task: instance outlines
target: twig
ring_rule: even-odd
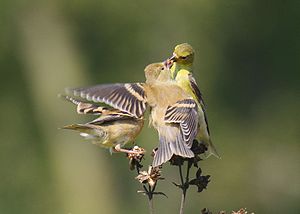
[[[153,198],[153,193],[156,186],[156,182],[155,185],[151,190],[151,187],[148,183],[148,190],[145,184],[143,184],[144,194],[147,195],[149,208],[149,213],[152,214],[154,213]],[[136,166],[137,173],[139,176],[141,166],[139,165]]]
[[[182,167],[181,165],[177,166],[179,167],[179,172],[180,176],[181,184],[180,188],[182,189],[181,201],[180,208],[180,214],[183,214],[185,200],[186,194],[186,189],[184,187],[184,183],[182,171]]]
[[[142,191],[137,191],[140,193],[144,193],[142,194],[147,195],[148,200],[149,210],[150,214],[152,214],[154,213],[154,209],[153,200],[154,195],[162,195],[167,196],[162,192],[155,192],[158,180],[162,179],[160,173],[160,169],[158,168],[154,168],[151,166],[150,165],[148,171],[141,171],[142,165],[137,163],[136,168],[138,175],[136,178],[141,182],[144,190]]]
[[[149,189],[147,196],[148,195],[149,212],[151,214],[155,213],[154,212],[153,199],[153,195],[154,187],[152,190],[151,187],[152,186],[148,185]]]
[[[187,164],[187,170],[185,180],[185,182],[183,178],[182,167],[183,166],[179,165],[179,172],[181,181],[181,185],[179,186],[182,190],[181,201],[180,208],[180,212],[178,213],[183,214],[184,212],[184,206],[186,198],[186,194],[189,187],[189,174],[191,166],[191,165],[188,161]]]

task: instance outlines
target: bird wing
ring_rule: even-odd
[[[85,114],[100,115],[109,110],[107,109],[109,108],[98,106],[100,105],[92,104],[94,103],[82,102],[81,100],[75,99],[72,97],[65,95],[60,95],[58,96],[72,103],[77,106],[77,113],[80,114]]]
[[[174,104],[168,107],[165,116],[165,122],[170,123],[176,123],[180,124],[180,128],[183,136],[184,141],[186,142],[189,147],[191,147],[193,141],[196,137],[198,130],[198,107],[196,102],[192,99],[187,99],[176,102],[175,104]]]
[[[201,92],[194,77],[193,77],[191,73],[189,75],[189,80],[191,88],[197,99],[197,100],[200,104],[204,111],[205,111],[205,105],[202,93]]]
[[[106,115],[102,115],[98,118],[88,123],[88,124],[99,125],[106,123],[117,121],[132,119],[133,120],[137,120],[137,118],[133,118],[133,117],[125,113],[119,112],[121,113],[111,113]]]
[[[137,83],[119,83],[115,84],[105,84],[82,88],[66,89],[67,93],[71,93],[75,96],[80,96],[80,97],[89,101],[104,103],[122,111],[128,113],[137,118],[140,118],[144,113],[147,107],[146,104],[146,97],[144,89],[143,84]]]
[[[201,107],[203,111],[204,117],[207,127],[208,134],[210,133],[209,130],[208,122],[206,112],[206,106],[201,92],[194,77],[193,78],[192,74],[189,74],[189,79],[191,88],[197,99],[197,100]]]

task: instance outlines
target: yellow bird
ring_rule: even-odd
[[[166,162],[171,158],[173,154],[189,158],[194,157],[194,153],[190,149],[198,131],[198,109],[197,104],[192,97],[176,84],[170,77],[170,70],[166,69],[163,63],[154,63],[149,65],[145,69],[146,83],[129,83],[107,84],[84,88],[69,89],[68,92],[94,102],[98,102],[105,103],[123,112],[125,112],[134,118],[138,118],[142,117],[147,108],[148,104],[151,108],[150,122],[158,132],[159,136],[159,145],[152,164],[154,167],[162,164]]]
[[[195,79],[192,74],[192,70],[194,58],[194,50],[190,44],[186,43],[182,43],[184,44],[177,45],[174,50],[173,55],[166,61],[171,61],[170,65],[171,67],[171,75],[172,79],[176,81],[177,85],[179,86],[187,93],[197,102],[198,108],[198,113],[199,131],[196,139],[203,142],[207,146],[208,150],[208,156],[213,155],[220,158],[218,153],[211,140],[207,117],[205,109],[205,106],[202,94],[197,84]]]
[[[64,126],[63,129],[67,129],[79,131],[81,136],[99,146],[109,149],[111,153],[114,151],[120,152],[131,153],[140,153],[130,150],[121,148],[126,144],[130,142],[134,143],[135,139],[140,132],[143,126],[144,122],[143,118],[135,118],[128,114],[119,110],[111,108],[102,107],[98,105],[90,103],[82,102],[71,97],[67,96],[62,96],[67,100],[71,102],[77,106],[77,113],[81,114],[85,114],[100,115],[98,118],[90,122],[83,124],[75,124]]]

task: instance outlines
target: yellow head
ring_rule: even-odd
[[[187,65],[192,65],[192,64],[194,60],[194,51],[192,47],[192,46],[187,43],[183,43],[176,46],[174,50],[173,55],[170,59],[171,60],[179,64],[189,66]]]

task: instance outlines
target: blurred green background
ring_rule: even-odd
[[[221,210],[231,211],[244,207],[256,213],[300,213],[300,152],[299,137],[300,119],[299,115],[300,101],[299,73],[300,51],[300,1],[242,1],[235,0],[219,1],[215,0],[165,1],[118,1],[82,0],[68,1],[0,0],[0,111],[1,125],[0,164],[1,168],[0,197],[0,213],[62,213],[66,214],[99,213],[148,213],[146,198],[136,193],[140,185],[134,178],[136,174],[128,170],[127,161],[122,154],[110,155],[107,151],[86,143],[75,133],[56,129],[72,122],[86,122],[88,118],[76,115],[74,107],[58,99],[56,95],[68,86],[80,86],[113,82],[135,82],[144,80],[143,67],[149,63],[162,60],[170,55],[174,46],[179,43],[188,42],[194,46],[196,53],[195,75],[206,100],[212,138],[223,159],[210,158],[201,162],[204,173],[212,176],[208,189],[199,195],[192,186],[188,193],[186,213],[199,213],[202,208],[206,207],[215,212]],[[156,213],[178,213],[180,193],[170,182],[178,180],[177,168],[169,167],[167,163],[162,175],[167,179],[159,184],[158,189],[165,192],[170,198],[155,198]],[[150,151],[157,142],[155,131],[145,128],[136,142]],[[144,163],[150,163],[149,157]]]

